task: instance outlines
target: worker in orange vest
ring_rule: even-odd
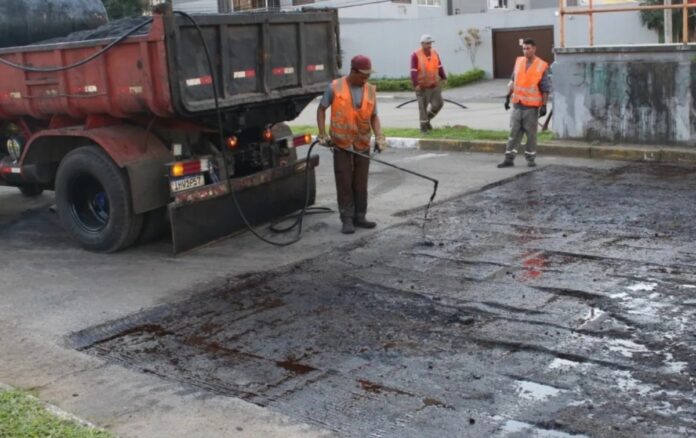
[[[369,155],[371,135],[373,130],[376,138],[375,149],[380,152],[387,148],[387,142],[381,130],[381,123],[377,114],[376,87],[366,82],[373,71],[370,59],[363,55],[357,55],[351,61],[351,69],[348,75],[335,80],[329,85],[324,94],[317,110],[318,140],[321,145],[332,145],[335,177],[339,212],[342,223],[341,233],[350,234],[355,233],[355,227],[366,228],[374,228],[376,223],[366,219],[368,175],[370,159],[345,151],[349,149]],[[326,111],[331,106],[330,137],[325,134]]]
[[[510,107],[510,99],[514,105],[510,120],[510,133],[506,148],[504,161],[498,164],[498,168],[514,166],[514,160],[524,134],[526,134],[525,157],[530,168],[536,166],[536,152],[538,121],[538,117],[546,115],[547,109],[547,102],[550,90],[549,68],[547,63],[535,55],[536,47],[534,40],[528,38],[523,40],[522,48],[523,56],[517,58],[509,86],[509,91],[504,106],[507,111]]]
[[[441,109],[443,105],[441,81],[445,81],[447,78],[438,53],[431,47],[434,40],[431,35],[425,34],[420,37],[421,47],[412,54],[411,59],[411,78],[413,86],[415,90],[419,107],[420,127],[421,132],[426,134],[433,129],[430,122],[437,114]]]

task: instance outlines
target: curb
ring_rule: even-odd
[[[568,143],[564,144],[538,144],[537,151],[539,155],[548,155],[564,157],[629,161],[661,162],[666,163],[696,163],[696,150],[674,147],[648,146],[600,146]],[[504,154],[506,142],[496,141],[471,141],[418,139],[417,144],[418,150],[472,152]]]

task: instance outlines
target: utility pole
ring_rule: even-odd
[[[664,19],[664,42],[668,44],[673,43],[672,37],[673,33],[672,28],[673,30],[672,21],[672,9],[663,9]],[[664,0],[664,5],[669,7],[672,3],[672,0]]]

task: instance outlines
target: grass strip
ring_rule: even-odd
[[[111,434],[102,430],[95,429],[81,425],[69,419],[63,419],[48,411],[43,403],[23,392],[15,390],[0,391],[0,438],[113,438]]]
[[[507,141],[509,133],[507,130],[492,130],[474,129],[461,125],[454,125],[434,128],[429,134],[423,135],[418,128],[393,128],[383,127],[382,130],[386,137],[420,138],[427,139],[438,139],[461,140],[475,141],[476,140],[488,140]],[[317,130],[316,126],[301,125],[291,125],[292,129],[295,134],[306,133],[317,134]],[[547,141],[553,139],[553,135],[551,131],[538,132],[538,141]]]

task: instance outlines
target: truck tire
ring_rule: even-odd
[[[26,197],[35,197],[40,195],[43,193],[43,189],[38,185],[36,184],[33,184],[29,185],[19,186],[18,188],[22,194]]]
[[[114,252],[125,248],[133,244],[139,235],[142,224],[142,216],[133,214],[129,184],[125,172],[121,169],[97,146],[84,146],[72,151],[63,158],[58,169],[55,188],[57,208],[61,222],[70,236],[88,250],[99,252]]]

